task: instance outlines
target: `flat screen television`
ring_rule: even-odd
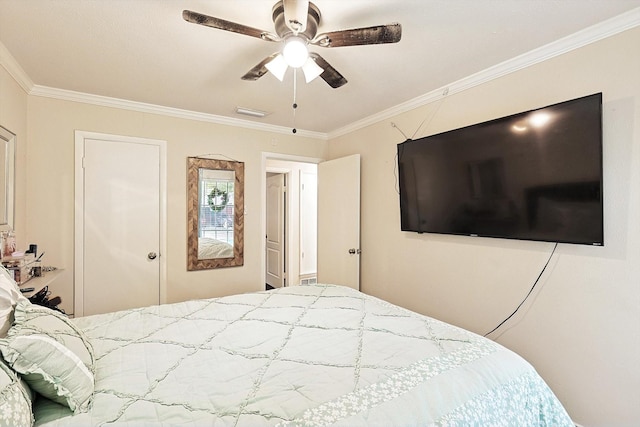
[[[414,140],[408,140],[397,145],[401,219],[401,230],[406,231],[531,240],[593,245],[603,245],[602,112],[602,93],[592,95]]]

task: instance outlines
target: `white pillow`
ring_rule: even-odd
[[[27,299],[23,296],[15,282],[11,277],[8,271],[4,267],[0,266],[0,338],[4,338],[6,335],[14,320],[14,310],[18,301]]]
[[[75,413],[87,411],[94,389],[94,358],[92,346],[82,331],[63,315],[45,307],[34,305],[27,301],[19,301],[16,307],[14,324],[7,333],[7,337],[0,339],[0,349],[6,361],[27,383],[34,391],[56,402],[69,407]]]

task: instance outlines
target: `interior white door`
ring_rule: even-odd
[[[360,155],[357,154],[333,160],[320,163],[318,169],[318,282],[322,283],[337,284],[359,289],[360,281]]]
[[[275,288],[284,286],[285,282],[285,192],[285,174],[278,173],[267,176],[266,196],[266,283]]]
[[[82,251],[80,307],[75,310],[78,315],[89,315],[157,304],[160,302],[161,250],[161,147],[155,144],[135,142],[83,138],[81,147],[84,154],[82,174],[83,190],[81,244]]]

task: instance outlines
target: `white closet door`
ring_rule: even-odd
[[[82,237],[81,245],[82,259],[79,295],[75,295],[77,315],[89,315],[157,304],[160,302],[161,267],[160,259],[161,245],[161,147],[152,143],[146,143],[85,138],[82,143],[83,152]]]

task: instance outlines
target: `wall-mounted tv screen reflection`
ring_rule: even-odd
[[[580,98],[415,140],[408,140],[398,145],[398,163],[402,230],[408,231],[547,241],[595,245],[603,245],[602,118],[602,93]]]

